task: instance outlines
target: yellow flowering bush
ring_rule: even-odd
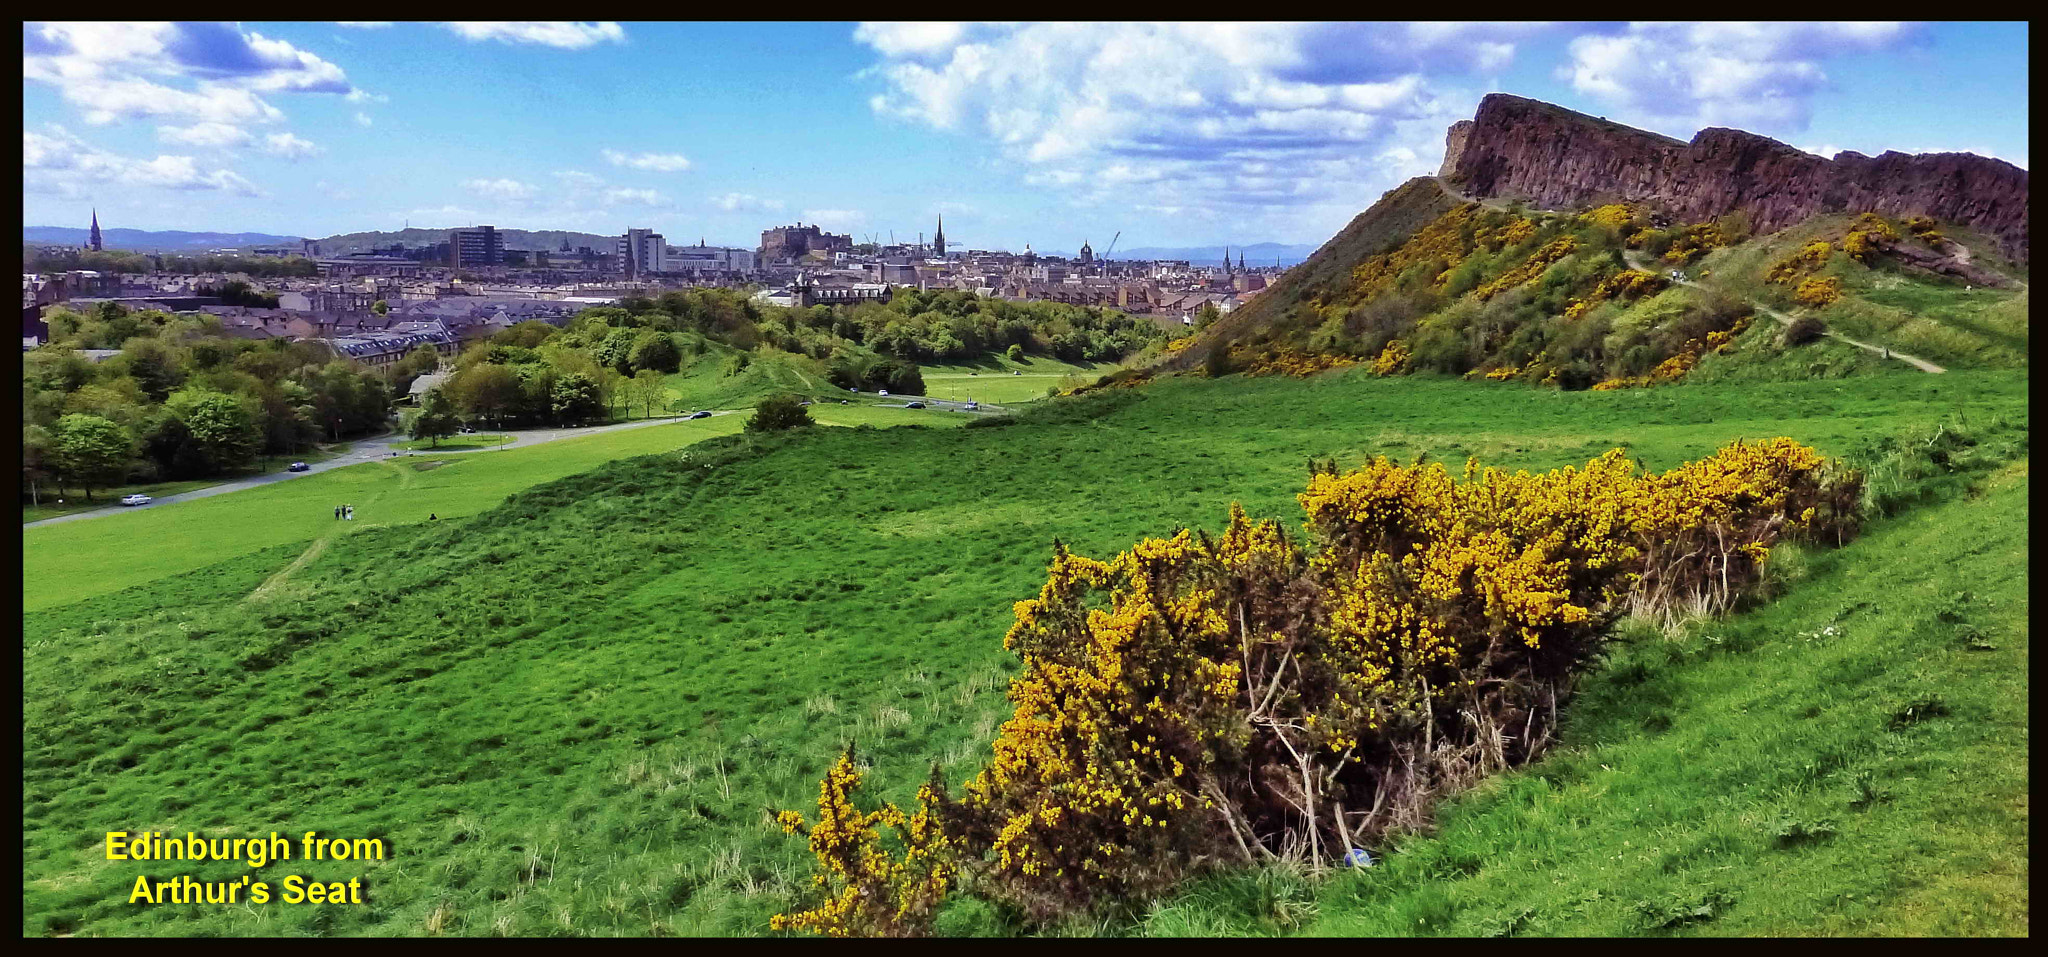
[[[1668,264],[1679,266],[1685,265],[1698,256],[1712,249],[1728,245],[1727,240],[1716,223],[1706,222],[1687,226],[1677,235],[1663,257]]]
[[[1633,204],[1622,203],[1604,205],[1594,208],[1581,216],[1581,221],[1593,225],[1602,226],[1620,231],[1626,231],[1631,225],[1637,225],[1640,217],[1639,209]]]
[[[946,895],[956,869],[956,854],[934,810],[943,797],[943,783],[934,767],[933,780],[919,789],[917,813],[907,816],[891,803],[871,812],[861,812],[852,801],[863,777],[848,751],[839,758],[821,782],[817,822],[808,824],[800,812],[784,810],[775,817],[786,834],[803,834],[820,865],[812,882],[825,899],[811,910],[773,916],[770,928],[802,930],[830,936],[902,937],[927,935],[937,907]],[[897,836],[902,854],[893,854],[881,844],[878,826],[889,827]]]
[[[1614,274],[1604,279],[1587,297],[1571,300],[1564,314],[1566,319],[1573,320],[1581,318],[1599,303],[1611,299],[1633,299],[1662,289],[1666,284],[1666,280],[1652,273],[1640,270],[1629,269]]]
[[[1844,238],[1843,249],[1854,259],[1860,263],[1869,264],[1871,257],[1882,250],[1885,244],[1896,241],[1899,237],[1895,229],[1888,223],[1873,213],[1865,212],[1858,217],[1853,228]]]
[[[920,814],[858,811],[849,799],[859,777],[845,756],[821,785],[819,822],[808,829],[826,902],[776,924],[833,933],[911,933],[921,928],[960,866],[979,892],[1038,920],[1154,894],[1215,865],[1294,859],[1318,867],[1394,829],[1419,825],[1434,797],[1536,754],[1550,737],[1572,674],[1599,650],[1606,624],[1623,606],[1722,608],[1756,577],[1769,548],[1787,534],[1843,534],[1853,521],[1859,481],[1788,438],[1732,446],[1666,473],[1644,475],[1618,448],[1578,468],[1512,473],[1468,462],[1460,477],[1436,463],[1401,465],[1383,457],[1348,473],[1318,464],[1298,499],[1306,515],[1306,548],[1272,520],[1253,522],[1234,504],[1223,533],[1149,538],[1107,561],[1075,555],[1057,543],[1038,596],[1017,603],[1004,646],[1024,662],[1007,693],[1015,711],[996,736],[993,758],[954,801],[935,781],[920,793]],[[877,824],[900,833],[901,858],[878,847]],[[785,828],[803,831],[802,817],[784,812]]]
[[[1823,307],[1831,304],[1842,298],[1843,290],[1840,280],[1834,277],[1808,279],[1802,282],[1795,292],[1794,297],[1796,301],[1804,305]]]
[[[1406,370],[1411,357],[1410,351],[1404,341],[1396,339],[1389,341],[1382,351],[1375,359],[1373,365],[1373,372],[1377,375],[1385,376],[1398,374]]]
[[[1819,269],[1825,265],[1834,248],[1831,243],[1823,240],[1810,243],[1769,268],[1766,273],[1766,281],[1774,283],[1786,283]]]
[[[1355,359],[1349,356],[1331,354],[1289,352],[1259,358],[1244,370],[1244,375],[1252,376],[1284,375],[1303,378],[1333,369],[1348,367],[1356,363]]]
[[[1474,293],[1482,300],[1489,299],[1498,294],[1535,278],[1551,265],[1577,251],[1577,242],[1573,237],[1565,236],[1553,240],[1531,253],[1527,259],[1490,282],[1478,288]]]

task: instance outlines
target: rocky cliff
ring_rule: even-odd
[[[1891,151],[1874,158],[1848,151],[1826,160],[1763,136],[1726,128],[1703,129],[1688,143],[1517,96],[1493,93],[1482,100],[1474,119],[1452,125],[1441,175],[1472,196],[1522,199],[1540,208],[1570,208],[1617,200],[1642,202],[1685,222],[1703,221],[1737,210],[1747,211],[1758,233],[1780,230],[1822,213],[1873,211],[1891,217],[1922,215],[1967,226],[1994,237],[2002,254],[2023,266],[2028,262],[2028,172],[2006,162],[1965,153],[1905,154]]]

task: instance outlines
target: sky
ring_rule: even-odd
[[[349,23],[28,23],[24,25],[24,225],[85,226],[96,207],[103,227],[306,235],[479,224],[611,234],[651,226],[673,244],[758,245],[760,230],[797,221],[866,239],[912,241],[944,215],[951,247],[1057,251],[1155,246],[1322,242],[1387,190],[1440,165],[1447,125],[1470,115],[1486,92],[1511,92],[1685,139],[1706,126],[1746,128],[1812,152],[1969,151],[2028,166],[2027,25],[1982,23],[710,24],[581,22]]]

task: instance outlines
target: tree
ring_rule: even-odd
[[[745,426],[746,432],[770,432],[814,425],[807,409],[796,395],[782,394],[763,400]]]
[[[507,366],[484,363],[476,365],[457,375],[452,385],[454,401],[466,414],[495,421],[514,409],[520,400],[519,377]]]
[[[460,426],[452,402],[441,388],[432,388],[425,392],[421,400],[421,408],[411,424],[409,435],[414,440],[425,438],[430,440],[431,446],[437,448],[439,439],[456,434]]]
[[[189,457],[202,474],[212,474],[245,468],[252,464],[262,443],[262,433],[248,404],[242,398],[208,390],[184,389],[170,396],[164,405],[164,412],[184,423]]]
[[[28,425],[23,428],[22,450],[23,454],[22,469],[23,482],[31,489],[32,504],[39,505],[39,482],[55,477],[58,458],[58,447],[56,438],[48,429],[34,425]],[[62,491],[61,484],[58,491],[61,497]]]
[[[552,383],[552,413],[557,421],[565,425],[579,425],[604,418],[608,411],[603,402],[598,385],[588,376],[578,373],[562,375]]]
[[[1022,344],[1012,343],[1005,352],[1006,357],[1013,362],[1021,362],[1024,358],[1025,353]]]
[[[388,315],[389,311],[389,306],[387,300],[379,299],[372,303],[371,310],[378,315]]]
[[[674,373],[679,367],[680,357],[670,334],[662,331],[643,335],[635,343],[630,354],[630,364],[635,370]]]
[[[916,396],[924,394],[925,388],[919,369],[914,363],[900,361],[891,364],[886,370],[887,388],[894,394]]]
[[[668,399],[665,377],[651,369],[643,369],[631,380],[631,389],[634,400],[642,404],[648,417],[652,418],[657,407],[666,410]]]
[[[72,413],[59,420],[55,432],[58,462],[64,473],[84,486],[88,501],[92,500],[91,491],[94,486],[107,487],[117,484],[124,477],[133,454],[133,442],[129,434],[117,424],[96,415]]]

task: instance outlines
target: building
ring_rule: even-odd
[[[669,247],[665,253],[666,272],[698,278],[738,278],[752,275],[756,270],[756,250],[706,246],[701,241],[697,246]]]
[[[92,216],[89,239],[90,248],[94,251],[103,251],[102,234],[98,223],[95,207]]]
[[[504,260],[503,237],[491,226],[487,225],[468,229],[452,230],[449,234],[449,266],[458,268],[468,266],[490,266],[502,264]]]
[[[946,254],[946,242],[943,230],[943,217],[941,214],[938,218],[938,223],[932,244],[932,256],[943,259]]]
[[[778,227],[763,232],[759,256],[762,261],[793,260],[813,252],[828,255],[835,252],[852,252],[852,240],[850,235],[839,235],[822,232],[816,224],[807,227],[799,223],[793,226]]]
[[[666,245],[663,235],[644,229],[630,229],[616,241],[615,251],[619,259],[622,272],[630,279],[666,272]]]

